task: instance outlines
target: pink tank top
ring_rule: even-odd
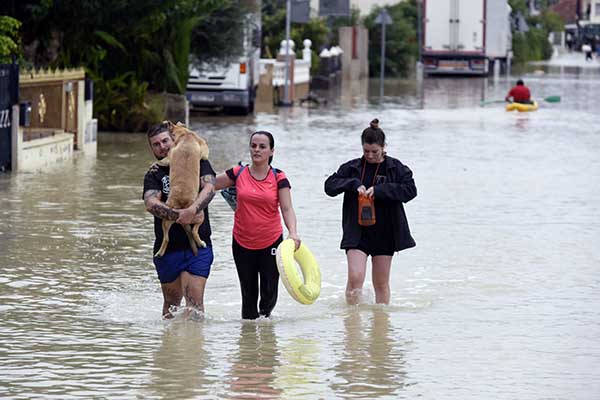
[[[242,166],[237,166],[233,168],[234,175],[238,175],[236,179],[237,207],[234,218],[233,236],[238,243],[245,248],[255,250],[266,248],[277,240],[282,234],[281,216],[279,210],[279,183],[287,179],[283,171],[278,171],[274,174],[271,170],[263,180],[257,180],[250,174],[250,168],[246,167],[239,173]]]

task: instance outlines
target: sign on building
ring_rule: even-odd
[[[310,18],[310,0],[291,0],[291,22],[296,23],[308,23]]]
[[[319,0],[319,16],[350,16],[350,0]]]

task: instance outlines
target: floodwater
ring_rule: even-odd
[[[100,133],[97,157],[82,157],[39,174],[0,174],[0,397],[16,399],[47,398],[217,399],[226,398],[321,399],[353,398],[376,399],[600,399],[600,190],[600,74],[597,69],[543,69],[547,73],[529,72],[523,76],[537,98],[561,94],[561,103],[543,103],[536,113],[506,113],[501,103],[480,108],[480,100],[502,99],[514,79],[427,79],[421,87],[412,82],[388,81],[381,100],[377,82],[354,83],[331,93],[327,106],[274,110],[246,118],[197,114],[191,126],[208,139],[213,167],[219,172],[248,157],[248,134],[257,128],[273,131],[277,143],[274,164],[289,176],[301,236],[320,262],[323,279],[321,297],[308,307],[294,302],[282,286],[272,320],[241,322],[239,288],[230,250],[232,212],[218,194],[210,206],[215,258],[205,295],[206,315],[203,321],[161,320],[162,297],[151,260],[153,234],[151,217],[143,210],[142,178],[152,159],[143,135]],[[391,279],[392,297],[390,306],[374,306],[369,269],[361,306],[345,306],[345,254],[340,250],[342,197],[330,198],[323,193],[323,180],[344,161],[361,155],[360,132],[376,116],[388,136],[388,153],[411,167],[420,194],[405,207],[417,247],[395,255]]]

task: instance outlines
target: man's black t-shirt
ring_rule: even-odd
[[[161,201],[166,202],[170,191],[169,171],[169,167],[161,166],[154,162],[144,177],[144,186],[143,193],[149,190],[161,190]],[[169,243],[166,252],[178,251],[179,250],[190,249],[188,238],[185,232],[180,224],[173,224],[169,232]],[[205,218],[203,223],[199,229],[199,235],[202,240],[206,242],[207,246],[213,246],[210,239],[211,231],[209,217],[209,212],[208,207],[204,210]],[[156,238],[154,244],[154,254],[158,251],[163,239],[162,220],[154,216],[154,229]],[[211,175],[215,176],[216,174],[208,160],[200,160],[200,170],[201,176]]]

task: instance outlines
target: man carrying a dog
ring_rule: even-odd
[[[164,255],[153,259],[161,286],[164,300],[162,314],[164,318],[173,318],[172,307],[178,307],[185,296],[187,306],[201,313],[204,312],[203,298],[206,282],[209,275],[213,258],[212,244],[210,239],[211,231],[207,206],[214,197],[215,173],[208,160],[200,160],[200,192],[192,205],[185,209],[171,209],[165,203],[169,195],[169,166],[154,162],[144,177],[143,199],[147,211],[154,215],[154,229],[155,233],[154,254],[159,249],[163,239],[162,219],[176,221],[169,233],[169,244]],[[150,128],[147,135],[152,152],[158,161],[167,157],[169,150],[174,143],[172,132],[173,125],[169,122],[164,122]],[[207,245],[198,249],[197,256],[193,253],[187,236],[182,225],[200,223],[199,236]]]

